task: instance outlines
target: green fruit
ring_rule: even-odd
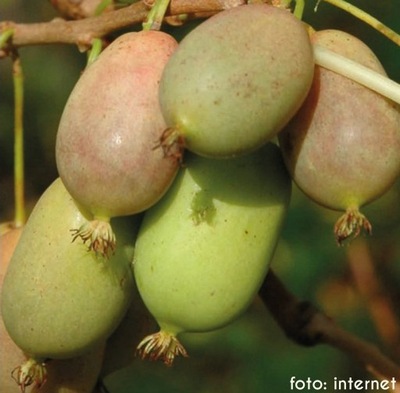
[[[169,127],[164,134],[161,142],[166,149],[177,143],[200,155],[217,158],[234,156],[254,150],[273,138],[296,112],[305,98],[311,84],[314,70],[313,54],[308,35],[304,25],[288,11],[264,4],[260,5],[245,5],[221,12],[205,21],[193,30],[183,39],[165,67],[160,86],[160,100],[162,112]]]
[[[103,362],[103,355],[105,344],[104,342],[100,347],[93,350],[80,357],[66,360],[52,360],[47,366],[47,379],[45,385],[40,387],[34,386],[30,393],[49,393],[91,393],[94,386],[100,373],[100,369]],[[5,328],[2,318],[0,320],[0,340],[2,347],[2,360],[0,364],[0,391],[7,393],[16,391],[15,381],[9,368],[27,361],[26,357],[19,347],[12,341]],[[0,288],[2,287],[4,275],[7,269],[10,260],[23,229],[24,228],[15,228],[0,236]]]
[[[359,212],[359,208],[383,195],[392,185],[400,173],[400,111],[398,105],[363,86],[331,71],[317,66],[314,81],[306,100],[296,115],[279,135],[279,139],[286,165],[295,182],[304,193],[316,202],[330,209],[347,211],[336,223],[335,230],[336,238],[339,244],[352,235],[358,235],[362,227],[369,233],[372,228],[366,217]],[[325,30],[313,34],[312,41],[376,71],[385,76],[385,71],[374,53],[359,39],[347,33],[336,30]]]
[[[75,235],[88,242],[95,252],[105,255],[111,254],[115,244],[115,237],[109,224],[110,217],[130,215],[143,211],[159,200],[169,187],[175,176],[179,165],[176,159],[165,156],[161,150],[154,147],[166,126],[159,106],[158,88],[163,68],[178,44],[170,35],[157,31],[143,31],[124,34],[111,43],[83,73],[76,84],[66,104],[59,125],[56,143],[56,157],[58,171],[67,189],[72,196],[95,216],[95,221],[81,228],[71,228],[76,230]]]
[[[31,214],[12,257],[4,280],[1,303],[3,320],[10,337],[31,358],[27,363],[16,370],[17,378],[22,387],[34,382],[39,386],[45,377],[45,372],[41,364],[45,359],[67,359],[82,355],[102,344],[119,324],[130,304],[134,285],[130,264],[133,252],[133,240],[130,235],[130,225],[136,225],[126,219],[115,220],[115,229],[120,237],[120,241],[114,255],[106,262],[99,261],[93,253],[89,252],[85,244],[72,244],[69,232],[71,228],[81,225],[92,217],[88,213],[78,207],[63,185],[59,178],[45,191]]]
[[[188,154],[185,165],[171,188],[161,201],[145,213],[136,243],[134,261],[134,273],[139,291],[146,305],[161,327],[161,332],[145,338],[139,346],[139,352],[143,357],[162,358],[166,364],[171,364],[175,355],[186,353],[175,337],[180,332],[201,332],[213,330],[228,324],[244,312],[253,299],[264,279],[279,236],[290,199],[291,183],[276,145],[268,144],[254,153],[230,160],[214,160]]]

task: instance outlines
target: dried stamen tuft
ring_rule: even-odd
[[[110,223],[105,221],[99,220],[94,220],[84,224],[78,229],[73,229],[71,230],[73,237],[73,243],[77,238],[81,238],[84,243],[88,242],[88,247],[89,251],[94,251],[95,253],[107,258],[114,253],[116,245],[116,240],[115,235],[111,227]]]
[[[372,232],[372,226],[366,217],[356,208],[349,208],[344,215],[341,216],[337,221],[335,225],[334,230],[335,235],[338,245],[342,246],[345,240],[347,240],[351,236],[355,239],[361,232],[363,229],[369,236]]]
[[[147,336],[140,342],[137,348],[137,354],[143,359],[148,358],[151,360],[162,360],[167,366],[171,366],[176,356],[180,356],[188,357],[186,350],[176,337],[168,332],[160,331],[160,332]]]
[[[45,383],[47,379],[47,372],[45,363],[43,362],[38,363],[36,360],[31,358],[27,360],[24,364],[15,368],[11,373],[12,378],[16,381],[19,386],[20,386],[21,392],[25,392],[25,388],[33,384],[39,390]]]
[[[181,165],[183,160],[183,156],[185,145],[184,141],[184,137],[178,133],[178,131],[174,128],[167,128],[162,134],[159,140],[154,146],[153,149],[162,148],[165,157],[170,157],[176,160]]]

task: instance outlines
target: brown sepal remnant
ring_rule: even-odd
[[[338,219],[334,227],[334,232],[337,243],[341,247],[349,237],[356,238],[361,232],[363,229],[369,236],[372,232],[372,226],[368,219],[363,214],[359,212],[358,208],[348,208],[345,213]]]
[[[29,359],[23,364],[17,367],[13,370],[11,374],[13,379],[16,381],[20,388],[21,392],[25,392],[25,388],[33,384],[33,386],[39,389],[44,385],[47,379],[47,373],[46,366],[44,362],[39,362],[32,358]]]
[[[100,255],[107,259],[114,253],[116,245],[116,238],[114,233],[111,227],[110,223],[104,221],[98,220],[94,220],[83,224],[80,228],[76,229],[70,229],[73,237],[72,242],[74,242],[77,238],[81,238],[84,244],[88,243],[88,250],[96,253],[96,255]]]
[[[183,156],[185,147],[185,143],[184,138],[175,128],[170,127],[165,130],[162,134],[160,138],[156,143],[152,149],[162,148],[165,156],[176,160],[182,167],[183,160]]]
[[[175,336],[172,334],[161,330],[157,333],[146,336],[138,345],[136,353],[141,359],[147,358],[153,361],[158,360],[162,360],[166,366],[171,366],[176,356],[188,357],[187,351]]]

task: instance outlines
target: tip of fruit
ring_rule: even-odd
[[[88,243],[88,250],[96,253],[96,255],[100,255],[107,259],[114,253],[116,245],[116,240],[115,235],[111,227],[110,223],[105,221],[99,220],[93,220],[87,222],[77,229],[71,229],[72,235],[73,237],[72,242],[74,242],[77,238],[81,238],[84,244]]]
[[[13,379],[16,381],[20,388],[21,392],[25,392],[25,388],[33,384],[35,388],[40,389],[45,383],[47,379],[47,373],[46,366],[44,362],[39,362],[34,359],[30,358],[23,364],[17,367],[13,370],[11,374]]]
[[[188,357],[187,351],[175,336],[168,332],[160,331],[160,332],[147,336],[140,342],[137,348],[137,355],[143,359],[147,358],[151,360],[162,360],[166,366],[171,366],[176,356]]]
[[[337,221],[334,227],[334,231],[336,240],[338,245],[342,246],[346,240],[352,237],[353,239],[357,237],[363,229],[369,236],[372,232],[372,226],[367,218],[356,208],[349,208]]]

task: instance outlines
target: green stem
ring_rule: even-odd
[[[88,51],[87,62],[86,67],[90,66],[98,57],[102,50],[103,45],[102,40],[101,38],[96,38],[92,40],[90,50]],[[103,0],[97,7],[94,15],[97,16],[101,15],[105,10],[106,8],[112,4],[113,4],[113,0]]]
[[[315,44],[313,46],[315,63],[320,66],[328,69],[346,77],[376,92],[400,105],[400,84],[397,83],[384,75],[380,74],[375,71],[319,45]]]
[[[14,51],[13,58],[13,72],[14,94],[14,104],[15,108],[14,117],[14,183],[15,205],[15,226],[18,227],[24,225],[26,217],[24,191],[24,139],[23,116],[23,102],[24,98],[23,73],[19,56]]]
[[[12,36],[14,34],[14,30],[12,29],[8,29],[4,31],[0,34],[0,48],[1,50]]]
[[[96,8],[94,15],[97,16],[101,15],[107,7],[113,4],[113,0],[103,0]]]
[[[96,38],[92,40],[92,44],[91,48],[88,53],[87,63],[86,67],[90,66],[98,57],[100,54],[102,50],[102,39],[98,38]]]
[[[294,16],[295,16],[300,20],[302,20],[305,4],[305,1],[303,0],[296,0],[296,4],[293,12]]]
[[[160,30],[164,17],[170,2],[170,0],[156,0],[148,14],[146,19],[142,25],[143,30]]]
[[[377,19],[366,12],[351,4],[346,1],[342,0],[318,0],[317,4],[315,8],[317,8],[320,2],[324,1],[344,10],[352,15],[368,24],[375,29],[398,45],[400,45],[400,35],[382,23]]]

